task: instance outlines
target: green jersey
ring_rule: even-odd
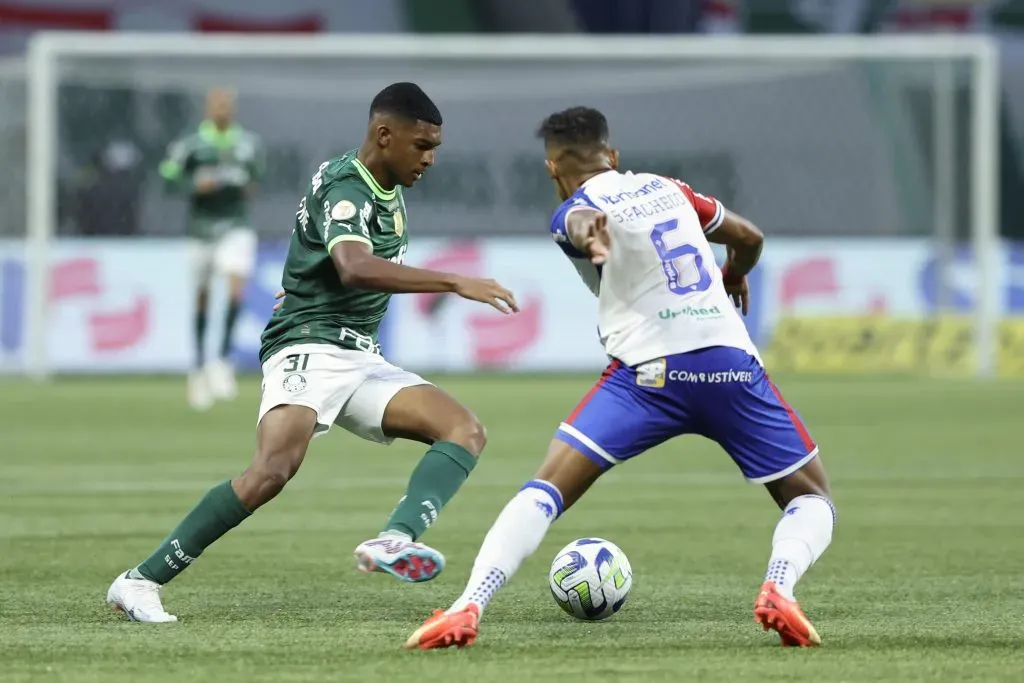
[[[204,121],[194,133],[185,136],[170,145],[167,157],[160,165],[160,173],[172,190],[189,192],[189,208],[187,230],[189,236],[207,240],[217,239],[231,228],[244,226],[248,218],[247,203],[247,189],[251,182],[259,179],[264,169],[264,152],[259,137],[235,124],[221,132],[211,121]],[[195,194],[195,185],[212,179],[216,184],[216,190],[203,194]]]
[[[282,284],[286,294],[283,307],[272,315],[262,335],[260,355],[261,362],[287,346],[308,343],[325,343],[348,349],[380,354],[377,338],[379,325],[387,310],[391,294],[364,290],[343,285],[329,252],[343,241],[355,241],[367,244],[375,256],[402,264],[407,248],[406,210],[400,187],[385,191],[356,156],[356,149],[321,164],[311,180],[309,190],[300,202],[283,271]]]

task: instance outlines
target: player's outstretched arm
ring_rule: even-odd
[[[373,255],[369,245],[362,241],[346,240],[335,244],[331,250],[331,257],[344,285],[374,291],[393,293],[455,293],[464,298],[488,304],[504,313],[518,312],[519,308],[513,294],[494,280],[464,277],[459,275],[400,265]]]
[[[587,255],[591,262],[595,265],[602,265],[608,257],[611,245],[610,233],[607,223],[607,214],[594,209],[586,208],[575,208],[566,215],[565,221],[567,234],[572,245],[582,253]]]

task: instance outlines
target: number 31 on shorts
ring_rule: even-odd
[[[286,364],[284,368],[285,373],[286,372],[306,371],[308,364],[309,354],[292,354],[285,357]]]

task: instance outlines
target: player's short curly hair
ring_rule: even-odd
[[[580,148],[596,148],[606,145],[609,135],[607,119],[601,112],[593,108],[578,106],[553,113],[542,122],[537,132],[537,137],[542,138],[547,146],[553,145]]]
[[[422,121],[438,126],[442,126],[442,117],[438,108],[420,87],[414,83],[408,82],[399,82],[386,87],[375,96],[370,107],[370,116],[379,113],[396,115],[416,121]]]

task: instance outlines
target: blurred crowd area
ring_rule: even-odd
[[[1024,0],[372,0],[292,0],[285,4],[272,0],[91,0],[3,0],[0,4],[0,50],[11,52],[23,48],[25,35],[36,29],[55,28],[98,30],[364,32],[423,32],[616,33],[621,34],[723,32],[781,33],[946,30],[1013,30],[1024,27]]]
[[[0,234],[24,234],[24,175],[14,171],[24,157],[23,72],[17,67],[32,32],[42,30],[218,32],[379,33],[711,34],[816,34],[926,32],[985,32],[999,36],[1004,58],[1000,135],[1001,163],[1001,230],[1006,237],[1024,237],[1024,170],[1024,0],[372,0],[179,0],[96,0],[85,5],[77,0],[0,0],[0,108],[0,149],[9,161],[8,171],[0,174],[0,199],[7,208],[0,222]],[[170,141],[196,126],[203,116],[201,87],[128,87],[100,81],[70,81],[61,85],[59,120],[59,232],[63,235],[173,235],[181,232],[181,220],[152,220],[180,210],[180,202],[163,203],[156,168]],[[697,180],[702,188],[755,213],[760,208],[749,201],[757,177],[727,144],[719,149],[659,157],[638,150],[631,158],[635,164]],[[357,145],[361,130],[355,129],[348,138],[336,134],[323,150],[288,144],[286,134],[270,131],[264,195],[282,206],[300,191],[315,163],[314,156],[327,156]],[[485,203],[493,190],[479,186],[480,166],[467,153],[444,169],[445,181],[423,182],[425,201],[458,208],[458,199],[477,194]],[[905,129],[918,138],[913,147],[930,156],[934,121],[933,84],[926,75],[919,86],[899,87],[912,123]],[[965,114],[970,82],[959,78],[954,85],[956,186],[968,184],[962,161],[969,158],[970,138]],[[541,168],[508,150],[505,167],[526,201],[549,194]],[[287,114],[271,115],[272,105],[248,98],[242,87],[238,112],[242,125],[286,128]],[[267,222],[255,224],[263,237],[286,233],[290,204]],[[959,236],[967,237],[969,199],[955,204]],[[456,222],[425,221],[427,234],[459,233]],[[820,222],[813,225],[785,224],[779,230],[797,235],[830,228]],[[897,127],[887,132],[898,150],[907,134]],[[744,119],[712,121],[720,126],[749,125],[750,111]],[[808,153],[801,163],[811,166],[832,156]],[[925,235],[933,229],[930,220],[906,230]],[[883,96],[889,95],[884,74],[873,78]],[[494,227],[515,234],[521,224]],[[926,205],[933,190],[916,191]],[[459,188],[459,197],[447,197],[445,189]],[[921,162],[926,177],[931,163]],[[758,168],[778,162],[765,159]]]

